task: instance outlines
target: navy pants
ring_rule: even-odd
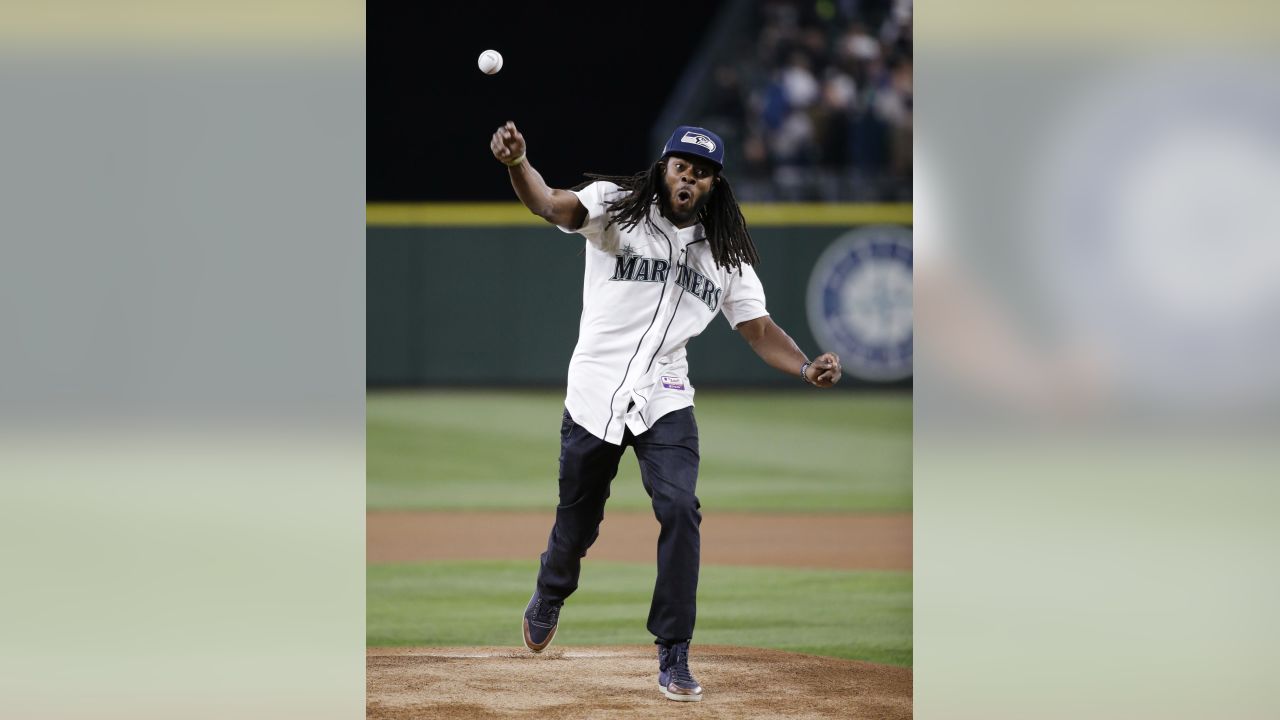
[[[698,433],[692,407],[668,413],[647,431],[637,436],[626,430],[621,447],[599,439],[574,422],[566,410],[562,420],[559,489],[559,503],[546,551],[542,554],[538,583],[539,593],[553,601],[563,601],[577,589],[582,558],[598,536],[610,487],[626,447],[632,447],[640,465],[643,484],[661,526],[657,550],[657,577],[647,627],[660,643],[673,643],[691,640],[695,621],[700,547],[700,505],[695,493],[699,462]]]

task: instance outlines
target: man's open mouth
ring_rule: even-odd
[[[687,190],[679,190],[676,195],[677,200],[682,203],[686,203],[690,201],[692,197],[691,192]]]

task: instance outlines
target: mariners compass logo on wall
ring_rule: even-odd
[[[816,263],[809,282],[807,305],[811,330],[823,348],[839,353],[845,371],[863,379],[881,381],[897,380],[911,375],[913,351],[912,294],[912,235],[908,227],[886,225],[860,228],[841,236],[826,249]]]

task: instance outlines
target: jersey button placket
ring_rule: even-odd
[[[661,317],[663,328],[667,328],[672,321],[674,314],[678,311],[681,289],[677,281],[680,269],[686,263],[687,249],[682,247],[680,251],[680,259],[673,270],[669,275],[663,291],[664,295],[663,299],[667,306]],[[665,332],[658,335],[659,346],[654,348],[651,356],[657,363],[657,355],[663,351],[661,345]],[[651,365],[647,372],[652,372],[653,366]]]
[[[625,432],[626,424],[625,417],[631,410],[632,405],[638,397],[635,392],[636,384],[649,373],[641,364],[630,383],[630,390],[618,399],[613,408],[614,417],[620,420]],[[672,277],[673,273],[669,271],[661,291],[654,328],[663,327],[669,315],[668,310],[671,304],[670,295],[667,291],[667,287],[674,283]],[[642,357],[653,357],[660,348],[652,346],[652,343],[661,343],[661,333],[657,332],[649,337],[650,345],[642,347],[640,353]],[[668,255],[669,262],[674,259],[674,253]],[[624,382],[632,376],[628,375]]]

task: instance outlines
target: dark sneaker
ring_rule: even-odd
[[[687,641],[669,646],[658,645],[659,672],[658,683],[660,689],[668,699],[676,701],[700,701],[702,697],[702,688],[692,675],[688,666],[689,645]]]
[[[524,612],[523,627],[523,637],[525,645],[534,653],[540,653],[551,643],[556,632],[561,604],[555,604],[544,599],[536,590]]]

